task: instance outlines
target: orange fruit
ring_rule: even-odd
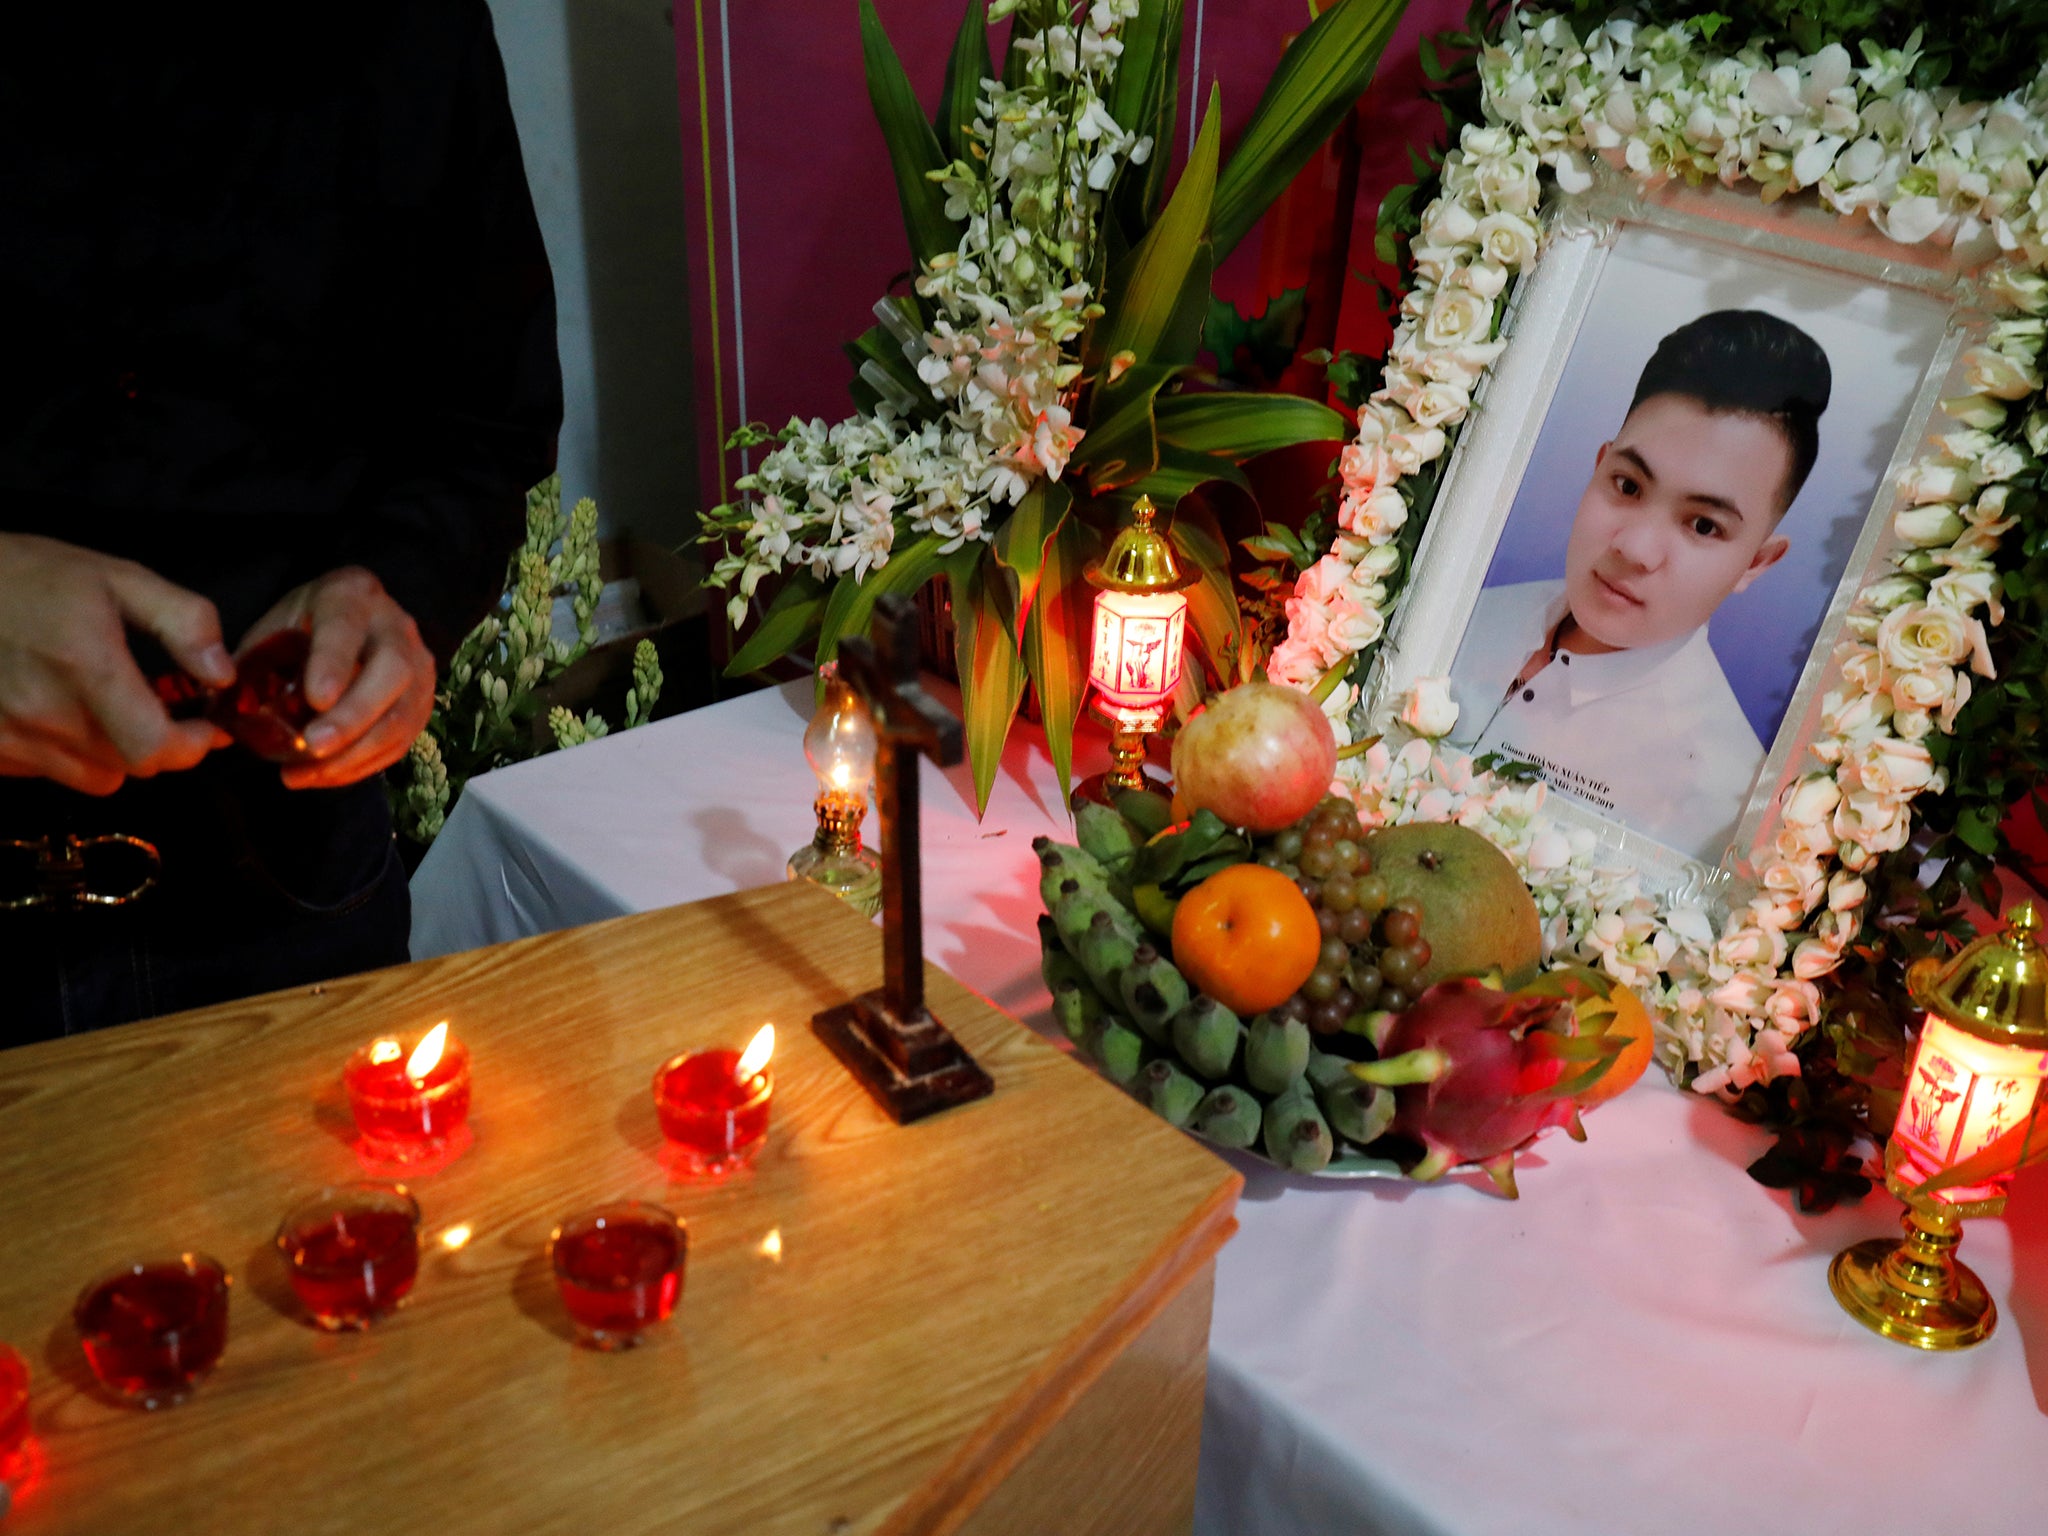
[[[1589,1109],[1619,1095],[1643,1077],[1652,1060],[1654,1045],[1653,1021],[1641,1000],[1628,988],[1613,982],[1609,998],[1603,999],[1591,994],[1575,998],[1574,1009],[1582,1033],[1626,1035],[1630,1041],[1607,1071],[1595,1083],[1574,1098],[1580,1109]]]
[[[1175,963],[1192,985],[1242,1016],[1273,1009],[1295,993],[1314,971],[1323,941],[1313,908],[1292,879],[1265,865],[1246,863],[1229,867],[1205,879],[1182,898],[1175,910],[1171,935]]]

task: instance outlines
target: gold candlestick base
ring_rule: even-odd
[[[1953,1257],[1961,1238],[1961,1221],[1945,1212],[1928,1212],[1909,1206],[1902,1219],[1906,1237],[1900,1240],[1872,1239],[1839,1252],[1830,1268],[1830,1283],[1836,1298],[1852,1317],[1886,1338],[1928,1351],[1958,1350],[1975,1344],[1990,1336],[1997,1322],[1997,1309],[1980,1278]]]
[[[1113,804],[1116,793],[1128,789],[1147,789],[1171,796],[1171,783],[1148,774],[1146,741],[1164,720],[1164,708],[1156,711],[1132,712],[1103,710],[1103,717],[1111,727],[1111,768],[1081,782],[1072,793],[1072,803],[1076,805],[1086,799],[1102,804]]]

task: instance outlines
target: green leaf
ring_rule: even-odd
[[[981,546],[970,543],[945,561],[956,629],[956,649],[967,750],[975,786],[977,815],[984,812],[1026,678],[1016,625],[1014,575],[984,556]]]
[[[993,73],[988,47],[987,26],[984,14],[985,0],[966,0],[965,11],[945,70],[937,132],[941,150],[950,160],[968,159],[982,80]]]
[[[765,613],[758,628],[727,665],[725,676],[737,676],[753,672],[795,649],[820,622],[827,600],[822,584],[806,570],[792,571]]]
[[[1156,416],[1161,443],[1241,460],[1267,451],[1306,442],[1341,441],[1350,436],[1344,417],[1319,402],[1284,394],[1216,392],[1176,394],[1159,402]]]
[[[1146,364],[1133,367],[1121,381],[1113,399],[1105,397],[1070,461],[1070,467],[1089,470],[1089,485],[1098,493],[1124,485],[1151,473],[1158,465],[1159,441],[1154,419],[1154,404],[1159,391],[1180,369]]]
[[[1997,823],[1999,818],[1999,809],[1978,806],[1967,809],[1958,817],[1955,829],[1956,836],[1971,849],[1988,857],[1998,853]]]
[[[816,661],[821,665],[834,657],[844,636],[866,634],[877,599],[889,592],[913,593],[941,568],[940,548],[947,540],[937,533],[925,535],[908,546],[895,549],[886,565],[870,571],[865,579],[843,576],[824,607],[816,647]]]
[[[1056,482],[1042,478],[1034,482],[1022,501],[998,529],[993,542],[993,558],[1015,575],[1019,617],[1027,622],[1037,593],[1045,546],[1066,515],[1072,500],[1071,492]]]
[[[1378,58],[1406,8],[1406,0],[1338,0],[1310,25],[1284,53],[1215,187],[1211,232],[1218,261],[1228,254],[1348,113],[1370,81]]]
[[[1037,599],[1025,620],[1024,661],[1037,692],[1050,757],[1058,774],[1063,799],[1071,794],[1072,735],[1085,698],[1092,631],[1094,590],[1085,579],[1085,568],[1102,553],[1101,537],[1078,516],[1068,512],[1045,545]]]
[[[1130,505],[1141,495],[1149,495],[1161,512],[1171,512],[1189,492],[1214,481],[1225,481],[1250,493],[1250,482],[1244,472],[1228,459],[1162,444],[1159,465],[1153,472],[1114,491],[1111,498],[1119,505]]]
[[[1201,254],[1215,181],[1220,125],[1218,93],[1212,90],[1210,104],[1195,148],[1163,213],[1111,278],[1104,315],[1091,330],[1087,352],[1094,368],[1128,350],[1140,365],[1164,360],[1155,355],[1171,330],[1189,278]],[[1097,385],[1098,407],[1109,402],[1131,377],[1128,371],[1121,379]],[[1202,306],[1206,310],[1206,274]]]
[[[912,254],[921,263],[957,248],[959,228],[944,215],[945,193],[928,176],[949,164],[870,0],[860,0],[860,26],[869,97],[888,149]]]
[[[1228,548],[1214,515],[1205,507],[1191,503],[1182,503],[1166,532],[1184,569],[1199,572],[1199,579],[1188,589],[1189,621],[1214,677],[1224,678],[1224,658],[1241,650],[1246,640],[1229,568]]]
[[[1153,149],[1144,166],[1125,166],[1110,197],[1110,216],[1134,241],[1155,217],[1171,158],[1171,144],[1177,111],[1179,55],[1183,26],[1183,0],[1141,0],[1139,13],[1120,32],[1123,49],[1107,104],[1118,123],[1133,133],[1152,136]]]

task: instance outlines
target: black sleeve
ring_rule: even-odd
[[[388,296],[376,388],[390,393],[365,414],[373,423],[366,467],[347,519],[342,563],[370,568],[417,623],[428,645],[443,666],[466,631],[494,605],[524,529],[524,492],[553,470],[563,403],[551,274],[533,210],[490,16],[482,0],[459,6],[408,7],[379,69],[370,155],[385,198],[390,238],[357,230],[358,248],[389,269],[376,284]]]

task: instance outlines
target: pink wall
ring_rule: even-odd
[[[832,419],[846,413],[848,368],[838,347],[871,323],[870,306],[910,264],[887,159],[867,102],[854,0],[732,7],[727,0],[683,0],[676,8],[691,238],[697,427],[707,505],[722,498],[738,466],[719,452],[723,434],[747,418],[779,423],[794,414]],[[1222,88],[1226,145],[1249,114],[1288,36],[1307,22],[1306,0],[1186,0],[1181,127],[1173,147],[1177,159],[1186,154],[1195,70]],[[1406,144],[1427,140],[1441,119],[1422,99],[1416,36],[1462,23],[1466,0],[1414,0],[1367,99],[1370,131],[1355,216],[1352,268],[1370,263],[1374,215],[1383,191],[1407,177]],[[934,105],[963,0],[877,0],[878,11],[927,107]],[[1384,338],[1369,285],[1352,280],[1345,297],[1339,344],[1379,346]],[[1261,285],[1260,235],[1253,235],[1219,276],[1219,290],[1235,301],[1255,300]]]

